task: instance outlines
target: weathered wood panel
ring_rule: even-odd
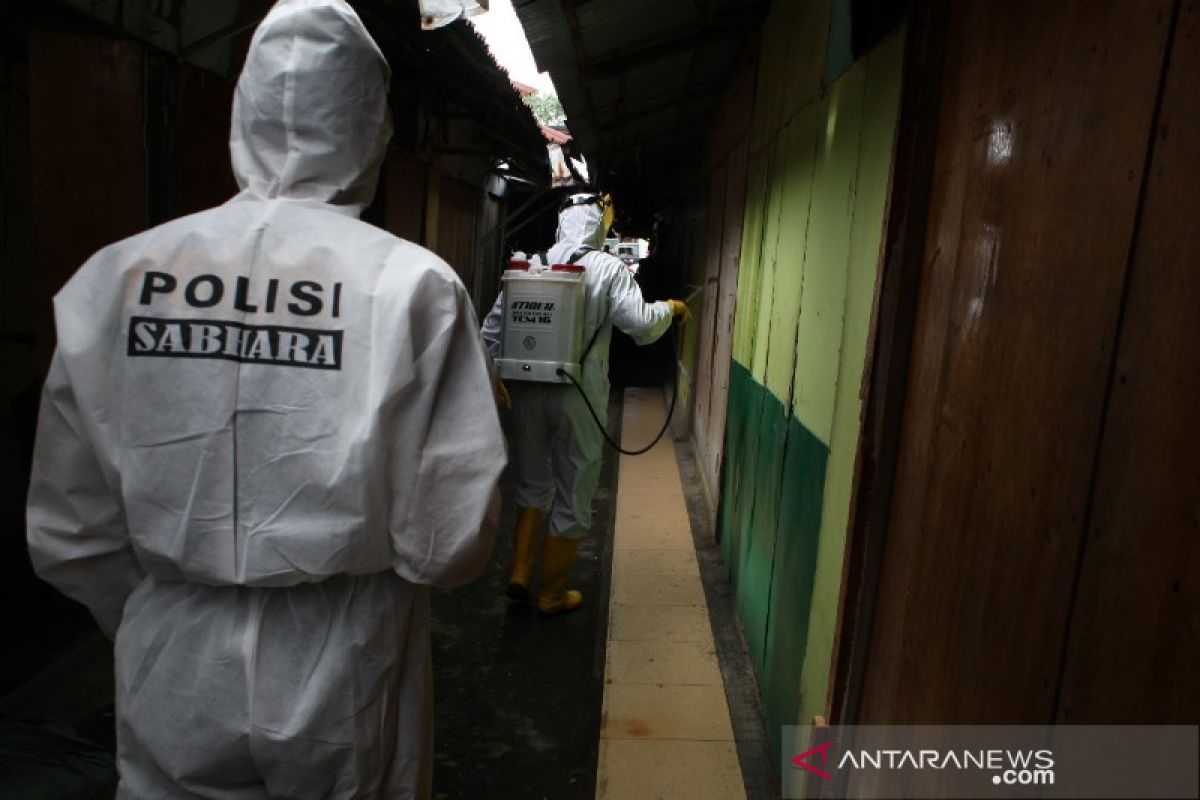
[[[700,330],[695,370],[696,379],[694,424],[695,436],[701,455],[701,463],[707,465],[714,440],[722,437],[723,431],[715,432],[711,426],[712,406],[714,401],[713,380],[715,345],[719,323],[717,316],[719,303],[718,287],[723,257],[722,244],[725,218],[726,168],[723,162],[711,175],[709,199],[708,235],[704,257],[704,270],[698,317],[695,321]],[[717,485],[709,472],[705,469],[704,476],[710,497],[715,497]],[[716,402],[723,402],[723,395]]]
[[[178,144],[178,214],[182,215],[210,208],[227,200],[239,191],[233,175],[229,148],[230,128],[234,86],[232,82],[185,64],[180,66],[178,80],[178,116],[175,127]]]
[[[1141,217],[1099,463],[1058,714],[1059,723],[1196,723],[1200,718],[1200,413],[1200,349],[1200,229],[1194,217],[1200,205],[1200,109],[1196,98],[1200,79],[1200,5],[1183,2],[1174,42]]]
[[[439,197],[438,230],[435,251],[453,267],[466,286],[473,285],[473,259],[477,212],[481,201],[482,191],[456,179],[442,176]]]
[[[1034,723],[1050,721],[1088,497],[1150,125],[1172,4],[1169,0],[995,4],[975,0],[951,3],[945,77],[921,299],[918,307],[899,462],[859,721],[865,723]]]
[[[390,156],[385,163],[383,180],[386,194],[386,228],[395,235],[412,242],[422,244],[422,236],[426,190],[427,170],[425,166],[409,159]]]
[[[15,58],[0,57],[0,102],[4,103],[0,117],[0,243],[0,347],[0,365],[6,378],[0,398],[4,408],[11,408],[12,396],[37,377],[32,357],[34,335],[39,326],[36,318],[48,312],[29,296],[34,253],[32,233],[33,216],[30,173],[30,108],[28,64]],[[24,496],[19,503],[21,515],[16,526],[23,530]],[[23,481],[16,488],[23,489]]]
[[[711,145],[710,158],[715,165],[711,181],[708,224],[709,229],[702,286],[701,340],[697,358],[695,441],[706,487],[715,507],[720,488],[733,344],[733,315],[736,302],[743,221],[745,206],[749,133],[755,90],[755,62],[746,61],[732,89],[726,94]]]
[[[703,454],[703,465],[714,492],[719,489],[723,457],[724,435],[727,413],[733,342],[733,326],[736,303],[747,177],[748,137],[743,137],[730,154],[727,164],[726,194],[720,269],[715,287],[707,287],[715,290],[716,302],[708,420],[706,424],[710,445]]]
[[[141,46],[129,41],[44,30],[30,31],[31,159],[36,269],[30,301],[45,305],[62,284],[100,247],[140,231],[146,224],[146,173],[142,107],[143,61]],[[48,312],[38,333],[38,354],[47,363],[54,340]]]

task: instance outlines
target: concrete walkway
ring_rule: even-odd
[[[673,444],[668,434],[647,454],[635,457],[622,456],[619,464],[602,724],[596,797],[617,800],[648,798],[733,798],[746,797],[733,730]],[[631,389],[625,393],[622,445],[627,448],[641,447],[655,436],[663,420],[662,394],[657,390]]]

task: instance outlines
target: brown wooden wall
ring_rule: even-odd
[[[1197,424],[1200,244],[1194,217],[1200,205],[1196,88],[1200,83],[1200,7],[1172,0],[1074,0],[1055,3],[951,2],[930,209],[894,489],[857,722],[870,723],[1198,722],[1200,716],[1200,428]]]
[[[413,160],[397,156],[389,156],[385,164],[383,181],[386,198],[386,212],[385,227],[393,234],[414,243],[422,243],[423,217],[426,192],[427,167]]]
[[[36,305],[30,302],[29,286],[33,272],[33,211],[31,195],[29,70],[25,60],[5,55],[0,61],[3,110],[0,116],[0,261],[0,371],[15,378],[5,382],[0,402],[7,408],[16,392],[21,391],[35,376],[34,341],[41,326]]]
[[[710,499],[719,497],[723,454],[733,332],[746,186],[750,123],[754,97],[755,63],[746,64],[723,104],[713,139],[711,155],[713,170],[709,185],[709,198],[703,261],[702,294],[692,303],[700,338],[696,356],[693,419],[694,437]]]
[[[1080,572],[1057,720],[1064,723],[1133,722],[1197,723],[1200,718],[1200,351],[1200,227],[1196,219],[1200,204],[1200,3],[1181,3],[1148,169],[1124,305],[1102,441],[1099,448],[1084,558]]]
[[[0,57],[0,96],[4,105],[0,115],[0,305],[0,370],[6,378],[0,384],[0,599],[11,611],[0,617],[0,636],[12,643],[12,635],[25,626],[18,620],[28,598],[21,592],[31,584],[27,562],[25,538],[25,499],[33,442],[33,430],[40,379],[36,349],[36,335],[45,328],[44,312],[31,298],[33,250],[30,160],[30,108],[28,63],[18,55],[6,53]],[[15,670],[0,664],[0,693],[11,687]]]
[[[0,619],[0,637],[21,656],[0,663],[0,693],[11,690],[49,661],[57,649],[93,624],[85,610],[34,578],[25,543],[24,506],[41,383],[55,343],[51,297],[89,255],[110,242],[144,228],[147,205],[142,99],[144,74],[141,46],[124,40],[56,30],[34,30],[28,37],[28,66],[9,63],[6,78],[23,82],[25,91],[6,98],[6,114],[0,125],[5,133],[3,226],[7,232],[0,265],[3,282],[3,389],[0,393],[0,524],[0,603],[11,609],[37,609],[38,613],[10,613]]]
[[[229,138],[234,84],[226,79],[187,65],[179,67],[178,84],[178,108],[175,126],[177,146],[177,175],[178,193],[174,214],[181,215],[197,212],[223,203],[239,191],[233,175],[229,149]]]
[[[460,180],[443,175],[438,196],[437,239],[433,250],[451,265],[467,287],[472,287],[474,279],[474,266],[473,261],[477,216],[483,191]]]
[[[40,305],[39,352],[47,361],[54,342],[48,300],[89,256],[106,244],[144,229],[146,218],[146,179],[142,106],[143,84],[143,46],[128,40],[44,30],[30,31],[31,160],[34,221],[36,295],[29,300]]]

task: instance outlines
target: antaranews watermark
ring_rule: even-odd
[[[783,728],[782,779],[783,797],[860,798],[1200,798],[1200,726],[868,726],[810,727],[796,726]]]

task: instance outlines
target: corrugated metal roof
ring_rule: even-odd
[[[515,0],[514,5],[540,69],[550,71],[567,115],[568,125],[580,149],[606,174],[621,173],[628,161],[651,162],[663,170],[677,160],[696,156],[680,146],[684,140],[704,139],[722,94],[730,85],[746,47],[754,45],[769,0]]]
[[[562,146],[570,142],[572,138],[569,133],[559,131],[543,123],[539,123],[539,128],[544,138],[549,144]]]

